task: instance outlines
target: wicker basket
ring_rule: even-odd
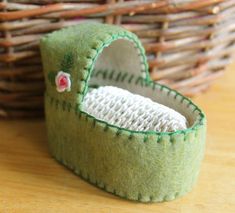
[[[231,60],[235,47],[235,0],[229,0],[144,0],[140,1],[110,0],[63,0],[59,1],[45,0],[5,0],[0,3],[0,29],[1,35],[0,46],[1,50],[0,57],[0,117],[34,117],[43,115],[43,94],[44,86],[38,43],[39,38],[44,34],[58,29],[85,21],[103,22],[120,25],[137,34],[141,39],[147,52],[152,78],[163,84],[167,84],[185,94],[191,96],[208,88],[212,81],[223,73],[224,68]]]

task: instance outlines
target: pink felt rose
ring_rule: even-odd
[[[56,88],[58,92],[70,91],[71,89],[71,85],[70,74],[62,71],[59,71],[55,78]]]

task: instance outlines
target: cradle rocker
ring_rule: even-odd
[[[145,202],[158,202],[172,200],[189,192],[195,183],[199,172],[204,153],[206,128],[206,119],[203,113],[192,101],[173,90],[150,80],[145,53],[141,43],[135,35],[119,27],[102,24],[86,23],[56,31],[42,38],[40,45],[46,84],[45,101],[45,110],[49,145],[52,155],[61,163],[72,170],[78,175],[89,182],[106,191],[127,199]],[[122,88],[149,98],[174,109],[186,117],[189,125],[187,129],[173,132],[139,131],[128,130],[97,119],[83,110],[83,100],[90,88],[99,87],[99,86],[110,85]]]

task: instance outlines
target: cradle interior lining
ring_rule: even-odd
[[[104,48],[98,57],[95,63],[94,70],[94,71],[99,70],[111,70],[115,71],[126,70],[131,74],[140,75],[145,78],[145,68],[142,61],[143,61],[139,48],[137,48],[135,43],[126,39],[119,39],[114,41],[110,44],[110,45]],[[98,80],[99,82],[99,79],[95,79]]]

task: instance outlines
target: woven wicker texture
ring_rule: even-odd
[[[62,0],[58,1],[46,0],[5,0],[0,3],[0,31],[1,35],[0,44],[0,117],[30,117],[41,116],[43,112],[43,95],[44,85],[38,45],[39,38],[46,33],[85,21],[105,22],[111,24],[121,25],[139,36],[147,52],[151,75],[153,79],[170,86],[186,95],[191,96],[207,89],[211,82],[222,74],[225,66],[230,62],[234,51],[235,33],[235,0],[229,0],[148,0],[139,1],[111,0]]]
[[[97,88],[91,91],[85,96],[83,106],[83,110],[96,118],[107,122],[110,124],[123,128],[136,131],[147,131],[170,132],[186,129],[187,127],[187,122],[185,117],[179,113],[172,109],[168,107],[153,101],[149,98],[144,97],[130,92],[126,90],[117,87],[109,86],[105,86]]]

